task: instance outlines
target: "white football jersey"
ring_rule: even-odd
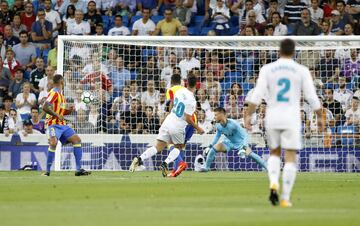
[[[193,93],[187,89],[179,89],[175,94],[174,98],[173,105],[171,112],[166,118],[163,123],[164,124],[170,125],[176,127],[174,126],[181,128],[185,128],[188,124],[185,119],[185,113],[189,115],[191,115],[195,112],[196,108],[196,101]]]
[[[320,109],[320,105],[309,69],[290,59],[281,58],[275,62],[268,64],[261,68],[256,86],[253,93],[250,98],[249,102],[259,105],[264,97],[266,97],[267,107],[266,112],[265,123],[266,129],[301,129],[300,101],[302,93],[314,111]]]

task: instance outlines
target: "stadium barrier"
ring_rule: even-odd
[[[84,149],[84,159],[83,164],[87,169],[94,170],[127,170],[133,157],[143,152],[155,139],[156,135],[103,135],[101,140],[94,140],[93,134],[82,134],[81,137],[84,144],[90,148]],[[38,171],[46,168],[47,140],[45,135],[31,135],[25,136],[19,135],[5,136],[1,133],[0,138],[0,170],[16,170],[29,163],[36,163]],[[298,167],[301,172],[360,172],[360,148],[343,148],[306,148],[300,151],[298,155]],[[243,171],[261,171],[258,165],[254,162],[248,159],[240,159],[235,151],[231,151],[226,154],[217,154],[217,159],[212,167],[218,170]],[[209,143],[205,143],[212,139],[213,135],[194,135],[192,141],[187,145],[186,150],[192,150],[185,153],[186,156],[185,161],[190,165],[189,169],[193,170],[196,156],[202,154],[203,150]],[[62,150],[61,159],[61,170],[69,170],[74,169],[75,165],[72,152],[72,147],[63,146]],[[157,155],[155,158],[145,162],[146,170],[156,170],[167,154],[165,150],[162,155]],[[269,150],[261,145],[252,149],[266,160],[269,155]],[[101,158],[92,155],[103,155]]]

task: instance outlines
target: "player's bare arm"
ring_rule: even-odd
[[[186,122],[192,126],[197,130],[199,134],[204,134],[204,130],[201,128],[193,121],[192,116],[185,113],[185,118]]]
[[[46,113],[56,117],[60,120],[63,120],[63,116],[60,115],[55,112],[54,112],[53,108],[51,104],[45,101],[42,107],[43,111],[46,112]]]
[[[246,109],[245,114],[244,120],[245,128],[250,131],[251,131],[252,126],[251,125],[251,117],[254,112],[255,114],[256,108],[257,106],[254,104],[249,102],[248,104],[248,108]]]

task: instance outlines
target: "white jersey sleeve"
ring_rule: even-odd
[[[316,93],[316,90],[309,70],[306,68],[304,71],[303,75],[302,86],[302,90],[305,98],[308,102],[314,111],[318,110],[322,107],[321,106],[320,102]]]
[[[260,104],[266,95],[268,83],[267,85],[266,73],[264,71],[266,70],[266,66],[265,66],[263,67],[262,67],[259,73],[259,78],[258,78],[256,86],[250,96],[250,94],[249,93],[248,101],[251,103],[258,105]]]

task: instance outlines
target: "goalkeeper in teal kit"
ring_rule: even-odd
[[[224,108],[219,107],[215,109],[215,117],[216,125],[217,132],[213,141],[209,147],[205,149],[206,160],[204,166],[201,170],[202,172],[206,172],[210,170],[210,167],[215,158],[216,152],[222,152],[229,151],[233,150],[238,152],[238,155],[242,158],[249,157],[263,167],[261,168],[267,169],[265,161],[258,155],[251,150],[248,146],[248,135],[245,129],[241,127],[237,121],[226,117],[226,112]],[[218,142],[223,133],[225,137],[222,142]]]

